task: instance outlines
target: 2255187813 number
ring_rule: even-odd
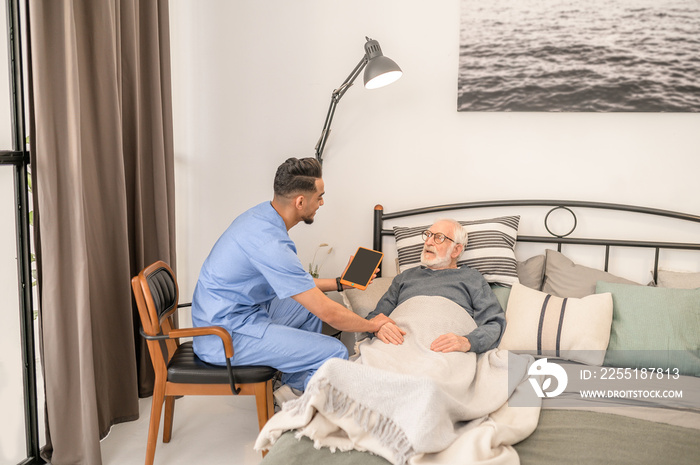
[[[679,368],[621,368],[601,367],[600,380],[648,380],[659,379],[657,380],[670,379],[676,380],[680,377]]]

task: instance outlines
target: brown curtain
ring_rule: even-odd
[[[174,179],[170,74],[168,0],[30,0],[28,13],[31,60],[30,82],[32,171],[34,178],[36,245],[38,262],[48,442],[43,454],[54,464],[101,464],[99,441],[113,424],[138,418],[138,396],[150,395],[153,381],[148,355],[138,336],[138,322],[132,304],[130,278],[146,265],[160,258],[175,266]]]

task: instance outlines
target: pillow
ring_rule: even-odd
[[[507,287],[495,284],[491,284],[490,286],[499,303],[504,310],[506,309],[511,289],[511,287]]]
[[[667,288],[690,289],[700,288],[700,273],[682,272],[658,269],[657,286]]]
[[[609,341],[613,310],[611,294],[596,294],[581,298],[562,298],[531,289],[520,284],[514,284],[511,289],[506,311],[506,329],[498,348],[516,353],[565,359],[593,365],[601,365],[605,357],[605,351]]]
[[[652,368],[671,369],[678,368],[681,374],[700,376],[700,289],[673,289],[600,282],[597,285],[597,292],[612,293],[614,313],[610,339],[605,359],[605,365],[635,368]]]
[[[597,281],[601,281],[639,285],[640,284],[620,277],[604,271],[576,264],[571,260],[559,252],[548,249],[546,252],[546,259],[543,285],[541,290],[546,293],[561,297],[572,297],[581,298],[595,293]]]
[[[520,216],[507,216],[498,218],[470,221],[460,221],[467,231],[468,235],[468,242],[464,252],[458,262],[458,266],[466,265],[480,272],[489,283],[496,283],[508,286],[519,282],[514,249]],[[423,247],[422,232],[432,225],[425,225],[414,227],[393,227],[398,254],[400,272],[413,267],[420,265],[420,257]]]
[[[357,289],[348,289],[340,293],[347,308],[362,317],[366,317],[369,313],[375,309],[378,302],[390,286],[393,279],[392,277],[379,277],[374,279],[364,291]]]
[[[541,290],[544,276],[545,266],[545,255],[538,255],[521,262],[517,262],[517,269],[518,279],[521,284],[536,290]]]

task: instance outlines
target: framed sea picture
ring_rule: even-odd
[[[458,111],[621,112],[700,112],[700,0],[461,0],[461,21],[458,90]]]

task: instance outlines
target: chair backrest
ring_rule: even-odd
[[[177,281],[171,268],[164,261],[158,261],[145,268],[131,280],[132,288],[138,309],[144,333],[149,336],[155,336],[168,335],[172,327],[171,317],[177,309],[179,295]],[[148,340],[148,346],[155,369],[162,361],[166,366],[177,348],[177,341],[170,339],[162,341]]]

